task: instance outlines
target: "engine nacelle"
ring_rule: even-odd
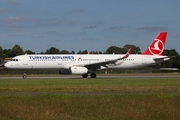
[[[70,69],[69,69],[72,74],[84,74],[88,73],[88,69],[85,67],[73,66],[74,67],[70,67]]]
[[[71,67],[68,69],[59,70],[59,74],[84,74],[88,73],[88,69],[85,67],[74,66],[72,67]]]

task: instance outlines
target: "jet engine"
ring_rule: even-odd
[[[72,74],[84,74],[88,73],[88,69],[85,67],[73,66],[74,67],[70,67],[70,70]]]
[[[85,67],[74,66],[72,67],[68,68],[70,69],[59,70],[59,74],[84,74],[88,73],[88,69]]]

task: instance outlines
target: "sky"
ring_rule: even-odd
[[[30,50],[37,53],[43,52],[52,47],[58,48],[61,52],[61,50],[75,51],[76,53],[80,50],[97,51],[105,52],[109,46],[113,46],[122,47],[127,44],[135,45],[140,48],[142,53],[144,51],[159,33],[161,31],[167,31],[168,33],[165,49],[175,49],[180,55],[180,17],[179,13],[180,9],[180,0],[107,0],[0,0],[0,46],[4,49],[12,49],[13,46],[17,44],[21,46],[25,52],[25,50]]]

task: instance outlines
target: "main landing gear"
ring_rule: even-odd
[[[90,76],[92,78],[96,78],[96,73],[91,73]],[[83,74],[82,76],[83,78],[87,78],[88,76],[88,74]]]
[[[90,76],[92,78],[96,78],[96,73],[91,73]],[[23,79],[26,79],[27,77],[27,75],[25,71],[22,76]],[[88,76],[88,74],[82,74],[83,79],[84,78],[87,78]]]

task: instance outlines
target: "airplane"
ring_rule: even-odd
[[[160,63],[166,61],[170,59],[170,57],[162,55],[163,53],[164,48],[166,40],[167,32],[160,32],[147,49],[141,54],[129,54],[133,51],[131,47],[126,54],[68,54],[30,54],[20,55],[12,58],[12,60],[4,64],[5,68],[10,69],[32,70],[47,69],[54,69],[59,71],[59,74],[81,74],[83,78],[87,78],[89,73],[91,78],[96,78],[96,73],[94,72],[98,70],[117,69],[131,69],[140,68]],[[22,77],[26,80],[26,74],[25,71]]]

